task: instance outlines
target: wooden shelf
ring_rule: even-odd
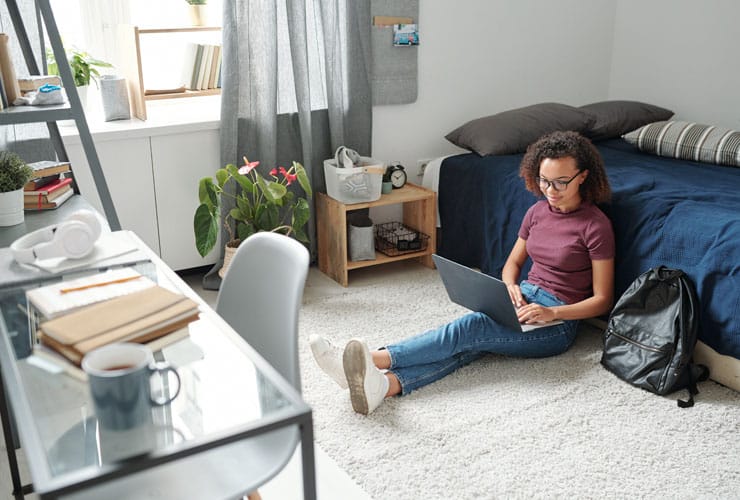
[[[144,78],[142,64],[142,35],[160,34],[165,35],[184,33],[197,33],[220,32],[222,28],[215,26],[171,27],[147,28],[141,28],[129,25],[121,25],[119,35],[121,50],[119,66],[123,69],[128,85],[133,115],[142,120],[147,120],[146,101],[214,95],[220,95],[221,89],[189,90],[182,92],[145,95]]]
[[[415,259],[430,268],[435,268],[431,256],[435,252],[436,234],[436,193],[432,191],[413,184],[408,184],[402,188],[383,195],[376,201],[352,204],[345,204],[330,197],[324,193],[317,193],[316,203],[319,269],[343,286],[348,286],[348,271],[402,260]],[[349,261],[347,249],[347,212],[363,209],[394,204],[403,204],[403,224],[429,236],[427,247],[424,251],[406,253],[395,256],[389,256],[377,251],[374,260]]]
[[[194,26],[192,27],[171,27],[149,28],[137,28],[140,34],[169,33],[201,32],[218,31],[222,29],[217,26]]]
[[[198,91],[186,90],[185,92],[171,93],[160,94],[146,95],[144,97],[145,100],[158,100],[165,99],[182,98],[202,96],[213,95],[217,95],[221,94],[220,89],[207,89]]]

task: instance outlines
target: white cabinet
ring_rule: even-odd
[[[92,131],[92,135],[122,228],[132,230],[173,269],[180,270],[213,264],[219,256],[218,246],[204,259],[197,253],[193,229],[193,218],[198,202],[198,181],[205,176],[213,175],[221,163],[218,122],[204,122],[196,124],[150,128],[139,125],[131,129]],[[95,207],[102,210],[79,138],[74,129],[61,132],[82,195]]]
[[[159,238],[155,202],[154,186],[152,180],[152,164],[148,137],[105,139],[97,139],[93,136],[95,146],[122,229],[132,230],[151,248],[158,252],[159,246]],[[65,147],[81,193],[89,203],[103,214],[103,210],[79,137],[64,137]]]
[[[218,255],[218,246],[204,259],[197,253],[193,228],[193,217],[198,204],[198,182],[203,177],[213,175],[219,166],[219,130],[212,129],[178,134],[155,136],[151,137],[151,148],[154,180],[159,228],[161,257],[172,269],[185,269],[215,262]]]

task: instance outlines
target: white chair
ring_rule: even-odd
[[[298,349],[298,321],[304,287],[309,265],[309,252],[301,243],[287,236],[270,232],[259,232],[247,238],[237,249],[226,272],[217,296],[216,309],[220,316],[278,371],[300,394],[301,390]],[[255,451],[262,457],[260,471],[262,478],[255,481],[255,488],[266,482],[279,473],[292,457],[299,439],[297,427],[288,427],[271,432],[254,440]]]
[[[259,232],[246,239],[238,248],[223,279],[217,298],[216,311],[235,330],[300,392],[301,388],[298,358],[298,319],[304,287],[309,265],[309,253],[301,243],[287,236],[270,232]]]

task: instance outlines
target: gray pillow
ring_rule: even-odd
[[[445,138],[457,146],[474,152],[482,156],[497,154],[512,154],[524,152],[528,145],[549,132],[571,130],[581,132],[588,129],[596,119],[592,115],[575,107],[557,103],[540,103],[533,105],[502,112],[497,114],[476,119],[466,123],[446,135]]]
[[[650,123],[670,119],[674,113],[670,110],[650,104],[636,101],[620,100],[609,100],[585,105],[578,108],[593,115],[596,119],[595,123],[584,134],[593,140],[603,140],[617,137]]]
[[[641,151],[661,156],[722,165],[740,166],[740,132],[726,128],[681,121],[662,121],[646,125],[623,136],[626,141],[638,147]]]

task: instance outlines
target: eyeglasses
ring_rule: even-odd
[[[566,181],[560,180],[548,180],[544,178],[540,177],[535,178],[539,185],[540,189],[544,192],[551,186],[558,192],[566,190],[568,186],[583,170],[579,170],[575,175]]]

